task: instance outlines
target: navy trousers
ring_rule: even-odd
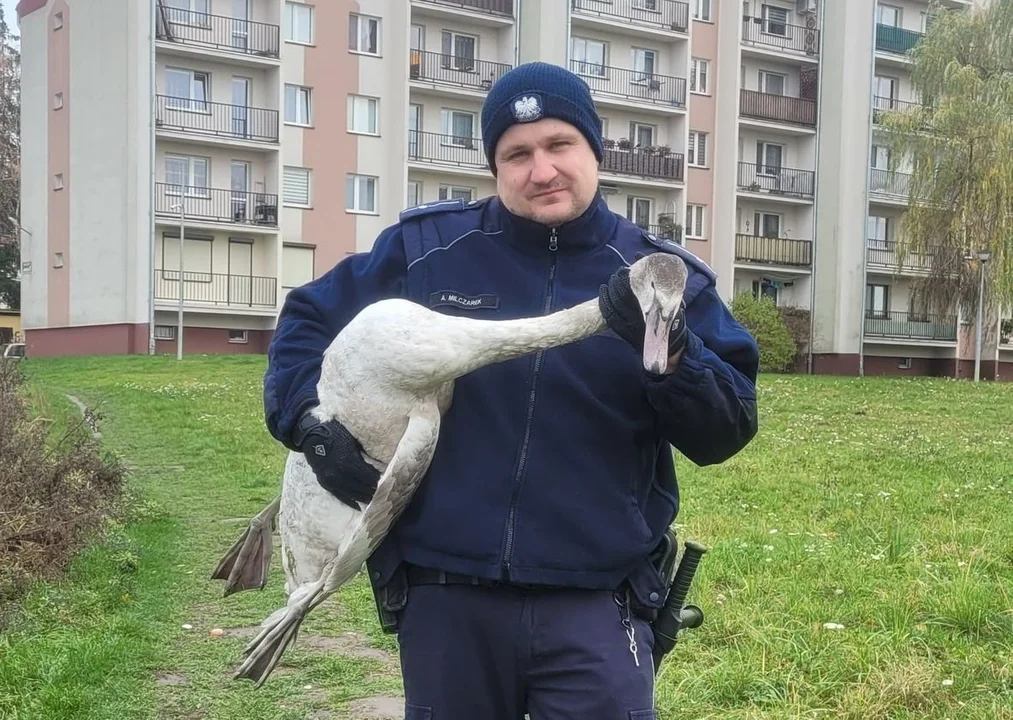
[[[655,720],[654,700],[653,636],[648,622],[629,615],[636,647],[635,657],[624,619],[629,616],[610,591],[524,589],[459,585],[413,585],[409,590],[398,633],[406,706],[406,720],[523,720],[526,712],[532,720]]]

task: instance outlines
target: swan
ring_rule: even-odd
[[[249,527],[221,561],[212,578],[227,580],[225,593],[264,587],[271,555],[271,526],[278,519],[288,602],[263,621],[260,632],[243,651],[246,658],[233,677],[250,679],[260,688],[294,638],[305,615],[344,584],[353,579],[403,511],[428,468],[436,446],[442,416],[450,406],[455,379],[484,366],[584,339],[608,328],[595,299],[540,317],[495,321],[444,315],[404,299],[384,299],[367,306],[337,335],[324,354],[318,386],[319,405],[313,413],[322,421],[337,417],[360,442],[367,460],[382,472],[374,498],[359,511],[342,504],[318,484],[302,453],[290,452],[286,462],[281,495],[250,521]],[[643,313],[646,328],[642,362],[646,370],[660,374],[668,365],[668,334],[683,298],[689,271],[679,256],[657,251],[639,259],[629,267],[629,282]]]

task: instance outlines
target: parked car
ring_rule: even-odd
[[[25,352],[26,348],[24,343],[10,343],[0,347],[0,358],[5,359],[22,360],[25,356]]]

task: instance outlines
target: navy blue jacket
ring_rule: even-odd
[[[664,595],[658,576],[645,560],[677,514],[679,500],[670,443],[698,465],[718,464],[741,450],[757,432],[755,388],[759,349],[751,335],[733,318],[715,290],[713,272],[690,252],[654,237],[609,210],[600,195],[583,216],[554,230],[510,214],[496,197],[472,203],[448,201],[406,210],[397,224],[383,231],[370,253],[350,256],[322,277],[289,293],[271,343],[265,383],[266,422],[273,437],[290,446],[289,435],[301,412],[315,404],[322,353],[341,328],[365,305],[384,297],[406,297],[443,313],[491,320],[537,316],[591,299],[618,268],[635,262],[638,254],[667,250],[682,255],[690,269],[685,302],[689,341],[675,373],[653,377],[643,369],[640,353],[610,331],[570,345],[486,367],[457,380],[453,402],[442,423],[440,439],[429,471],[408,509],[369,562],[375,583],[383,584],[402,560],[448,571],[521,582],[612,589],[628,578],[642,603],[658,608]]]

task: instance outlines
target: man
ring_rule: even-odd
[[[651,617],[664,602],[666,589],[651,558],[679,509],[670,443],[699,465],[722,462],[742,449],[757,431],[755,387],[759,351],[752,337],[733,319],[715,291],[713,273],[693,255],[654,238],[608,209],[598,190],[597,166],[603,156],[600,122],[585,82],[559,66],[531,62],[504,75],[489,92],[481,114],[484,149],[497,183],[497,196],[480,201],[433,203],[404,211],[398,224],[383,231],[371,252],[347,258],[322,277],[289,293],[270,349],[265,388],[266,419],[272,435],[292,449],[304,450],[322,485],[348,504],[371,499],[378,475],[359,456],[357,442],[335,421],[319,426],[307,412],[313,407],[322,354],[332,339],[363,306],[385,297],[403,296],[449,314],[494,320],[542,315],[597,296],[611,331],[574,344],[484,368],[458,380],[433,461],[412,503],[368,564],[382,619],[398,632],[408,718],[514,720],[529,712],[532,720],[654,718]],[[644,323],[629,287],[627,267],[638,255],[664,250],[682,255],[690,272],[684,303],[670,336],[670,365],[661,376],[645,372],[641,362]]]

